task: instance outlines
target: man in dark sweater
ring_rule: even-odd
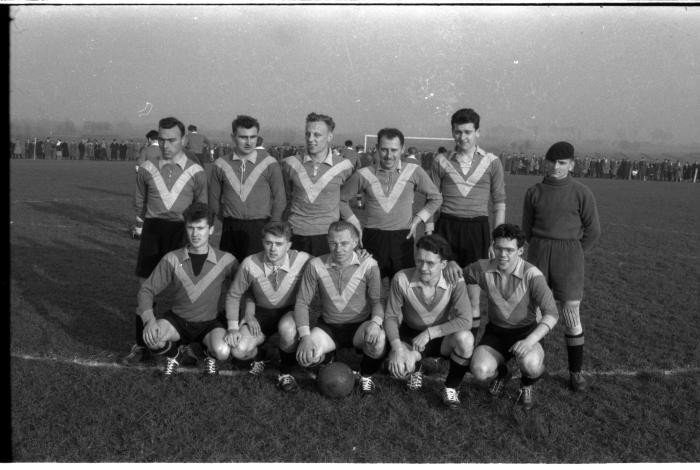
[[[528,189],[524,198],[523,219],[522,226],[529,244],[527,261],[537,266],[543,273],[548,284],[552,290],[565,326],[565,337],[570,375],[570,388],[575,391],[584,391],[587,383],[581,374],[583,359],[584,335],[579,313],[583,293],[584,273],[584,252],[589,250],[600,236],[601,232],[596,203],[592,192],[585,186],[572,178],[569,172],[574,168],[574,148],[569,142],[558,142],[550,147],[545,156],[546,178]]]

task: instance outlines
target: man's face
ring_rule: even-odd
[[[506,273],[512,272],[518,262],[524,251],[523,247],[518,248],[516,239],[501,238],[497,238],[494,242],[493,248],[499,271]]]
[[[247,129],[241,127],[237,127],[235,132],[232,136],[233,142],[236,152],[240,156],[245,156],[251,154],[255,149],[258,136],[258,129],[254,127]]]
[[[398,137],[392,138],[382,137],[379,143],[379,159],[382,170],[394,170],[397,166],[403,152],[403,148]]]
[[[551,177],[558,180],[565,178],[574,167],[574,163],[573,159],[563,159],[554,161],[545,160],[545,168],[547,176]]]
[[[339,264],[347,264],[352,258],[354,251],[358,244],[358,240],[354,238],[350,230],[343,230],[341,231],[330,231],[328,235],[328,240],[330,251],[333,261]]]
[[[195,221],[186,222],[186,230],[189,243],[192,248],[202,248],[208,245],[209,238],[213,233],[215,227],[210,226],[206,218]]]
[[[419,273],[420,279],[422,283],[433,285],[437,283],[443,270],[446,266],[447,262],[438,254],[421,248],[417,252],[415,260],[415,266]]]
[[[475,129],[473,122],[464,124],[453,124],[452,133],[458,151],[463,152],[471,151],[477,145],[479,134],[479,130]]]
[[[287,253],[291,246],[291,242],[282,236],[278,236],[268,233],[266,233],[263,238],[263,246],[266,260],[272,264],[276,264],[282,261]]]
[[[168,129],[163,128],[159,128],[158,132],[159,132],[158,142],[163,154],[163,158],[167,159],[171,159],[182,151],[183,146],[185,145],[184,138],[180,133],[178,126],[174,126]]]
[[[314,155],[326,154],[332,140],[333,134],[325,122],[321,121],[315,121],[306,123],[305,137],[306,147],[309,154]]]

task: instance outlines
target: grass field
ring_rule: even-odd
[[[133,273],[138,243],[129,238],[134,165],[122,162],[55,161],[12,161],[10,165],[10,317],[12,458],[19,462],[234,462],[530,463],[693,462],[700,461],[700,210],[700,184],[597,180],[583,180],[596,193],[604,235],[587,257],[586,287],[582,311],[586,340],[585,370],[592,386],[586,394],[576,396],[566,389],[566,356],[560,324],[546,340],[548,373],[536,387],[537,406],[527,414],[513,407],[518,382],[511,382],[506,397],[495,401],[468,376],[462,386],[463,405],[456,413],[441,408],[439,372],[419,393],[407,394],[399,382],[382,375],[376,379],[382,394],[365,400],[355,395],[336,402],[319,396],[311,379],[301,379],[302,392],[294,396],[283,395],[274,388],[274,370],[260,380],[229,369],[214,379],[186,372],[164,382],[152,368],[128,369],[114,364],[130,345],[137,286]],[[508,220],[519,223],[523,193],[538,177],[507,176]]]

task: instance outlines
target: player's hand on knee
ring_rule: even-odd
[[[523,357],[531,351],[534,344],[526,338],[525,339],[518,341],[512,345],[509,351],[513,353],[517,358]]]
[[[398,378],[404,378],[408,374],[410,369],[409,364],[409,353],[403,345],[402,346],[392,350],[389,355],[388,368],[391,375]]]
[[[304,367],[308,367],[320,361],[319,349],[309,334],[301,338],[297,351],[297,362]]]
[[[413,338],[412,343],[412,347],[414,351],[423,352],[426,346],[430,340],[430,335],[427,329]]]
[[[234,330],[228,330],[224,337],[224,341],[229,347],[233,348],[237,347],[240,343],[242,335],[239,329]]]
[[[249,316],[248,315],[245,317],[245,321],[252,336],[258,336],[262,333],[261,330],[260,324],[253,314]]]
[[[381,335],[381,329],[379,325],[374,321],[370,321],[365,331],[364,336],[364,341],[371,345],[375,345],[379,339]]]
[[[154,319],[147,322],[144,326],[143,335],[143,339],[146,344],[150,348],[154,349],[160,341],[160,332],[157,323],[158,322]]]
[[[443,272],[446,281],[451,284],[456,284],[459,280],[463,278],[463,271],[461,267],[456,262],[452,260],[453,261],[449,261]]]

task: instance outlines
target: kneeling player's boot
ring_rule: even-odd
[[[366,377],[360,376],[360,382],[359,380],[360,390],[361,396],[366,396],[374,394],[376,390],[376,387],[371,377]]]
[[[173,357],[166,357],[166,361],[165,368],[163,372],[163,377],[169,377],[175,374],[179,366],[178,356]]]
[[[533,385],[527,386],[521,386],[516,404],[520,405],[526,410],[530,410],[534,406],[533,397]]]
[[[447,406],[452,409],[457,409],[461,402],[459,398],[459,392],[455,388],[445,387],[442,393],[442,398],[443,404]]]
[[[205,375],[209,376],[213,376],[218,374],[218,367],[217,360],[213,357],[207,355],[204,360],[204,369]]]
[[[423,384],[423,374],[420,368],[415,371],[409,375],[406,385],[409,390],[414,391],[421,389]]]
[[[264,373],[265,367],[265,362],[260,360],[254,360],[250,365],[249,375],[250,374],[254,376],[260,376]]]
[[[294,393],[298,392],[299,388],[294,377],[290,374],[281,374],[278,376],[277,387],[286,393]]]
[[[180,356],[180,362],[182,366],[191,367],[197,365],[197,361],[198,359],[194,352],[189,344],[185,344],[180,346],[179,354]]]
[[[576,392],[580,392],[585,391],[587,387],[587,383],[581,372],[570,372],[569,386],[572,391]]]
[[[502,395],[506,385],[512,374],[510,370],[506,365],[500,365],[499,368],[499,373],[497,377],[490,383],[489,388],[489,392],[492,396],[497,397]]]
[[[123,357],[119,360],[120,364],[126,366],[132,366],[142,364],[151,363],[155,363],[154,358],[151,352],[147,347],[134,344],[131,348],[129,353]]]

